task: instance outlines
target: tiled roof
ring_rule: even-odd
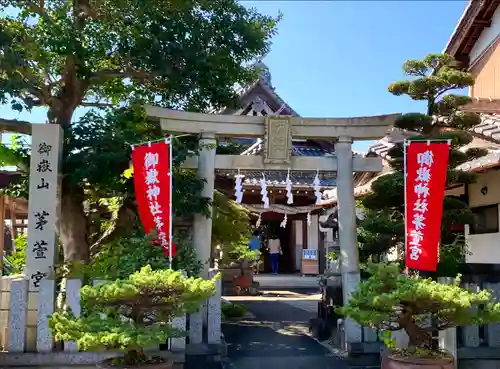
[[[372,178],[370,181],[365,184],[354,188],[354,196],[357,197],[364,195],[371,191],[371,187],[373,183],[381,177],[390,174],[394,171],[390,171],[388,172],[382,173]],[[325,206],[329,205],[333,205],[337,203],[337,189],[323,191],[323,196],[327,198],[318,204],[319,205]]]
[[[470,131],[477,134],[485,137],[485,139],[491,139],[500,142],[500,114],[480,114],[481,118],[481,123],[471,128]],[[402,141],[405,137],[415,136],[417,134],[413,132],[406,132],[401,135],[402,131],[394,128],[392,133],[378,141],[372,146],[368,150],[385,159],[388,159],[387,153],[397,143]],[[398,132],[399,130],[399,133],[395,138],[393,132]]]
[[[322,148],[314,146],[307,142],[301,141],[294,141],[292,144],[292,156],[312,156],[316,157],[331,156],[335,155]],[[316,173],[298,173],[294,172],[291,173],[292,181],[294,184],[302,186],[312,186]],[[285,172],[271,171],[272,172],[267,172],[266,177],[268,185],[285,185],[287,173]],[[264,143],[262,139],[258,139],[258,141],[240,155],[258,155],[262,154]],[[246,176],[243,184],[250,185],[259,185],[263,173],[254,173],[254,175],[245,173]],[[330,187],[335,186],[336,182],[334,177],[327,177],[320,175],[320,183],[322,187]]]
[[[418,134],[411,132],[405,131],[395,128],[393,128],[390,133],[380,140],[375,143],[374,145],[369,148],[369,152],[375,153],[378,156],[384,159],[391,159],[388,155],[389,150],[395,146],[398,143],[402,142],[406,138],[412,137]]]
[[[242,88],[238,91],[242,99],[254,89],[258,85],[264,89],[281,107],[275,114],[279,114],[280,111],[286,110],[288,114],[298,117],[300,115],[284,101],[276,92],[274,87],[272,86],[270,73],[266,65],[260,61],[258,66],[263,69],[260,77],[255,83],[247,88]],[[327,150],[306,141],[294,141],[292,143],[292,156],[306,156],[321,157],[334,155]],[[316,173],[312,172],[302,173],[292,172],[291,175],[294,186],[308,187],[312,186]],[[284,186],[287,174],[285,171],[270,171],[265,173],[267,184],[271,186]],[[264,148],[264,140],[259,138],[248,148],[240,155],[262,155]],[[262,172],[244,172],[245,176],[243,183],[248,186],[258,186],[262,177]],[[331,174],[325,175],[320,175],[320,183],[323,188],[328,187],[333,187],[336,183],[335,176]],[[230,176],[236,173],[225,173]]]
[[[495,166],[500,165],[500,150],[492,150],[490,153],[484,156],[467,162],[456,167],[457,170],[468,171],[475,171]],[[381,173],[376,176],[367,183],[361,186],[357,186],[354,190],[354,195],[357,197],[365,194],[371,191],[371,187],[373,183],[381,177],[385,175],[393,173],[393,171],[387,171],[389,172]],[[336,203],[337,199],[337,195],[336,190],[324,191],[325,196],[326,194],[327,200],[322,201],[321,205],[331,205]]]
[[[457,167],[457,169],[465,171],[472,171],[493,166],[500,164],[500,150],[495,150],[484,156],[467,162]]]
[[[488,138],[492,137],[491,138],[497,141],[500,141],[500,115],[496,114],[480,114],[481,118],[481,123],[473,127],[472,130],[473,132],[484,136]]]

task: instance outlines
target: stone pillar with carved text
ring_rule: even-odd
[[[357,289],[360,279],[359,256],[357,243],[356,220],[356,210],[354,194],[352,138],[340,136],[335,146],[335,150],[337,161],[337,185],[338,207],[339,242],[341,257],[341,267],[343,298],[344,304],[349,300],[352,292]],[[348,346],[353,343],[359,343],[362,339],[362,333],[361,326],[348,318],[345,323],[345,341]]]
[[[215,177],[216,138],[214,133],[210,133],[202,132],[200,140],[201,151],[198,160],[198,170],[197,174],[199,178],[206,180],[201,196],[209,198],[213,200]],[[211,253],[212,219],[201,214],[195,214],[194,218],[193,233],[193,241],[198,259],[204,263],[200,276],[207,279],[210,266]],[[210,207],[210,216],[212,211]]]
[[[58,242],[56,226],[60,211],[59,204],[60,170],[63,142],[63,132],[60,126],[55,124],[32,124],[32,137],[29,184],[28,233],[26,256],[26,263],[24,273],[29,282],[29,291],[39,291],[41,280],[52,275],[57,260],[58,250]]]

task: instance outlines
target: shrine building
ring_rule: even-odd
[[[278,236],[283,249],[283,254],[280,264],[280,274],[318,274],[324,270],[326,258],[325,245],[334,246],[332,229],[320,231],[319,218],[322,210],[321,206],[316,205],[316,198],[314,184],[316,173],[291,171],[289,175],[292,183],[293,204],[287,204],[286,176],[289,174],[285,171],[270,171],[261,172],[245,172],[242,182],[244,194],[242,204],[252,212],[252,226],[260,225],[264,245],[269,236]],[[253,85],[241,92],[239,110],[226,109],[222,114],[256,116],[288,116],[299,117],[299,114],[280,97],[272,84],[271,75],[267,66],[261,61],[258,66],[262,71],[259,78]],[[292,156],[313,157],[323,157],[334,156],[334,143],[329,141],[292,139]],[[226,171],[216,170],[216,180],[215,187],[227,195],[230,199],[235,199],[234,192],[234,171]],[[236,138],[232,139],[246,148],[240,155],[260,155],[264,149],[263,139]],[[319,174],[319,187],[321,192],[334,189],[336,185],[335,173]],[[270,204],[268,210],[263,207],[260,182],[264,173]],[[303,270],[302,260],[304,255],[312,255],[316,258],[316,265]],[[264,253],[261,271],[270,272],[268,254]],[[286,214],[286,224],[282,223]]]

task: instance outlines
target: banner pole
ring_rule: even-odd
[[[408,250],[407,249],[408,240],[407,239],[408,235],[407,234],[407,229],[408,224],[407,215],[408,214],[407,207],[407,150],[408,140],[404,138],[403,145],[403,168],[404,190],[404,230],[405,234],[404,239],[404,249],[405,265],[406,263],[406,259]],[[405,266],[405,272],[408,277],[409,274],[409,268]]]
[[[170,135],[168,140],[169,144],[169,169],[170,173],[169,178],[170,193],[169,204],[169,240],[170,238],[169,245],[169,261],[170,267],[172,270],[172,259],[173,259],[172,255],[173,233],[173,208],[172,204],[173,190],[173,147],[172,149],[173,144],[172,135]]]

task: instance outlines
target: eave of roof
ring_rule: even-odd
[[[0,170],[0,189],[2,189],[8,187],[12,182],[21,177],[21,174],[17,172],[13,171],[8,171]]]
[[[473,112],[489,114],[500,114],[500,98],[474,98],[472,102],[461,107],[461,110],[469,112]]]
[[[471,0],[468,4],[454,30],[443,52],[452,56],[460,62],[463,68],[467,68],[469,64],[469,54],[478,38],[483,30],[491,25],[492,17],[496,9],[500,4],[500,0]]]

